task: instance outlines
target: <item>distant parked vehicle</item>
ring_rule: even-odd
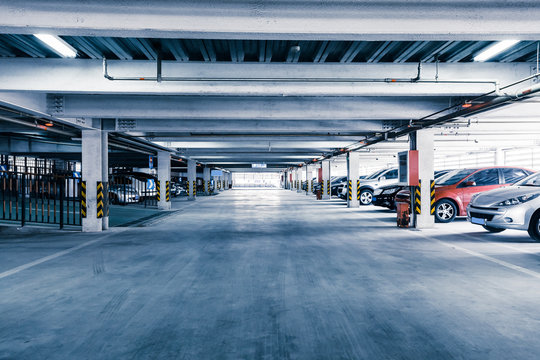
[[[536,173],[520,181],[512,186],[493,190],[478,194],[472,196],[469,206],[467,208],[467,220],[474,224],[480,225],[490,232],[498,233],[507,229],[526,230],[532,239],[540,242],[540,173]]]
[[[372,203],[373,191],[377,188],[387,185],[392,184],[396,184],[398,181],[398,168],[389,168],[380,170],[370,175],[364,179],[360,181],[360,205],[369,205]],[[339,196],[343,199],[347,199],[347,195],[348,187],[344,186]]]
[[[407,184],[401,183],[396,183],[376,188],[373,193],[372,204],[376,206],[385,207],[394,210],[396,209],[395,198],[396,194],[403,189],[407,188]],[[452,170],[438,170],[440,171],[435,171],[434,176],[435,181],[446,174]]]
[[[181,196],[183,195],[187,195],[187,192],[185,188],[179,183],[172,183],[171,185],[170,192],[173,197]]]
[[[488,167],[486,168],[479,168],[455,170],[448,173],[437,181],[435,191],[435,220],[438,222],[447,223],[453,221],[456,216],[467,216],[466,210],[472,196],[475,194],[511,185],[533,173],[533,171],[527,169],[514,167]],[[410,193],[408,189],[399,192],[396,196],[396,201],[407,202],[410,204]]]
[[[112,204],[120,204],[124,205],[130,203],[136,203],[140,201],[140,197],[136,189],[129,185],[122,184],[120,185],[113,185],[109,187],[109,199]]]

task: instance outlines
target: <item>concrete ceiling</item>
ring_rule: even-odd
[[[215,166],[238,169],[251,167],[251,163],[267,163],[272,169],[282,169],[331,154],[376,137],[445,109],[444,114],[450,114],[469,100],[535,73],[540,5],[534,0],[511,5],[504,2],[480,1],[307,1],[229,2],[189,1],[121,2],[90,1],[82,3],[74,1],[20,1],[13,5],[0,4],[0,106],[26,114],[37,123],[47,119],[55,121],[55,127],[83,128],[98,127],[124,139],[154,143],[169,148],[177,155]],[[533,98],[521,103],[483,113],[464,114],[455,118],[455,124],[441,126],[436,142],[442,151],[471,147],[533,143],[540,133],[537,123],[538,104]],[[58,35],[77,50],[77,59],[62,59],[31,34],[43,32]],[[472,57],[503,38],[522,40],[486,63],[472,62]],[[50,130],[19,125],[0,119],[0,132],[36,135]],[[403,148],[403,140],[392,139],[363,151],[366,157]],[[533,84],[536,78],[505,90],[509,92]],[[107,74],[103,68],[103,58],[107,58]],[[65,136],[62,141],[77,141]]]

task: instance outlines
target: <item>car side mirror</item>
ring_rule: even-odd
[[[379,176],[379,181],[386,180],[386,176],[381,176],[380,178]]]
[[[474,186],[476,186],[476,182],[474,181],[467,181],[465,184],[465,186],[469,187]]]

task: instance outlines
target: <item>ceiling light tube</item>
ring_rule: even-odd
[[[490,46],[486,49],[474,57],[474,61],[479,62],[485,61],[491,58],[513,46],[519,42],[519,40],[505,40],[494,44]]]
[[[75,58],[78,52],[66,42],[58,36],[47,34],[35,34],[33,35],[46,45],[52,50],[56,53],[63,57],[68,58]]]

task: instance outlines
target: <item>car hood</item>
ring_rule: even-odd
[[[520,196],[540,193],[540,187],[520,186],[510,186],[508,187],[500,188],[484,192],[476,196],[471,204],[475,206],[492,206],[502,201]]]

